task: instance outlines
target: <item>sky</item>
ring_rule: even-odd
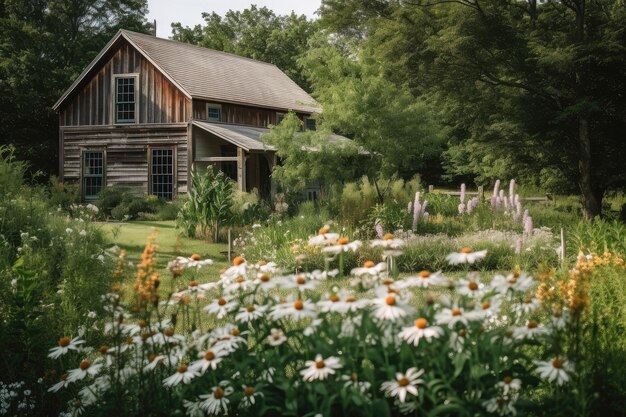
[[[147,17],[149,21],[157,20],[157,36],[163,38],[171,37],[171,22],[180,22],[185,26],[191,26],[204,23],[201,12],[215,12],[223,16],[229,9],[236,10],[242,10],[255,3],[259,8],[265,6],[272,10],[277,14],[288,14],[294,11],[298,14],[303,14],[311,18],[316,17],[315,12],[321,4],[321,0],[259,0],[255,1],[247,0],[148,0],[149,13]]]

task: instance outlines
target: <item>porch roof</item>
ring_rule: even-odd
[[[264,143],[261,139],[261,135],[269,132],[271,130],[267,128],[254,127],[241,125],[228,124],[213,122],[209,122],[194,120],[192,124],[229,142],[248,151],[276,151],[275,147]],[[331,134],[328,139],[331,142],[350,141],[346,137],[334,134]]]

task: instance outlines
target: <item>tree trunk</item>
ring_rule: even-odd
[[[591,149],[589,137],[588,121],[583,115],[579,119],[578,133],[579,139],[579,184],[583,199],[583,206],[585,214],[588,219],[592,219],[601,214],[601,205],[602,195],[595,192],[592,185],[591,172]]]

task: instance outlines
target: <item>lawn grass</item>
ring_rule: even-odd
[[[200,255],[204,259],[208,258],[214,261],[213,265],[203,268],[196,273],[184,274],[176,286],[186,286],[187,282],[193,278],[202,282],[213,281],[219,279],[219,270],[228,267],[227,256],[221,253],[227,250],[227,244],[217,243],[209,243],[205,241],[181,236],[176,229],[174,221],[136,221],[124,223],[100,223],[101,227],[111,242],[127,252],[128,260],[135,265],[139,261],[149,235],[157,228],[158,234],[155,242],[158,246],[156,262],[156,268],[162,275],[162,288],[167,289],[171,288],[170,274],[167,270],[167,263],[178,256],[190,256],[195,253]]]

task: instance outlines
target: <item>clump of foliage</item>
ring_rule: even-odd
[[[206,171],[202,173],[194,170],[191,174],[191,187],[189,191],[189,200],[180,208],[177,219],[177,225],[190,237],[196,236],[198,229],[201,236],[217,241],[220,227],[229,223],[232,219],[233,193],[233,182],[220,171],[209,166]]]

